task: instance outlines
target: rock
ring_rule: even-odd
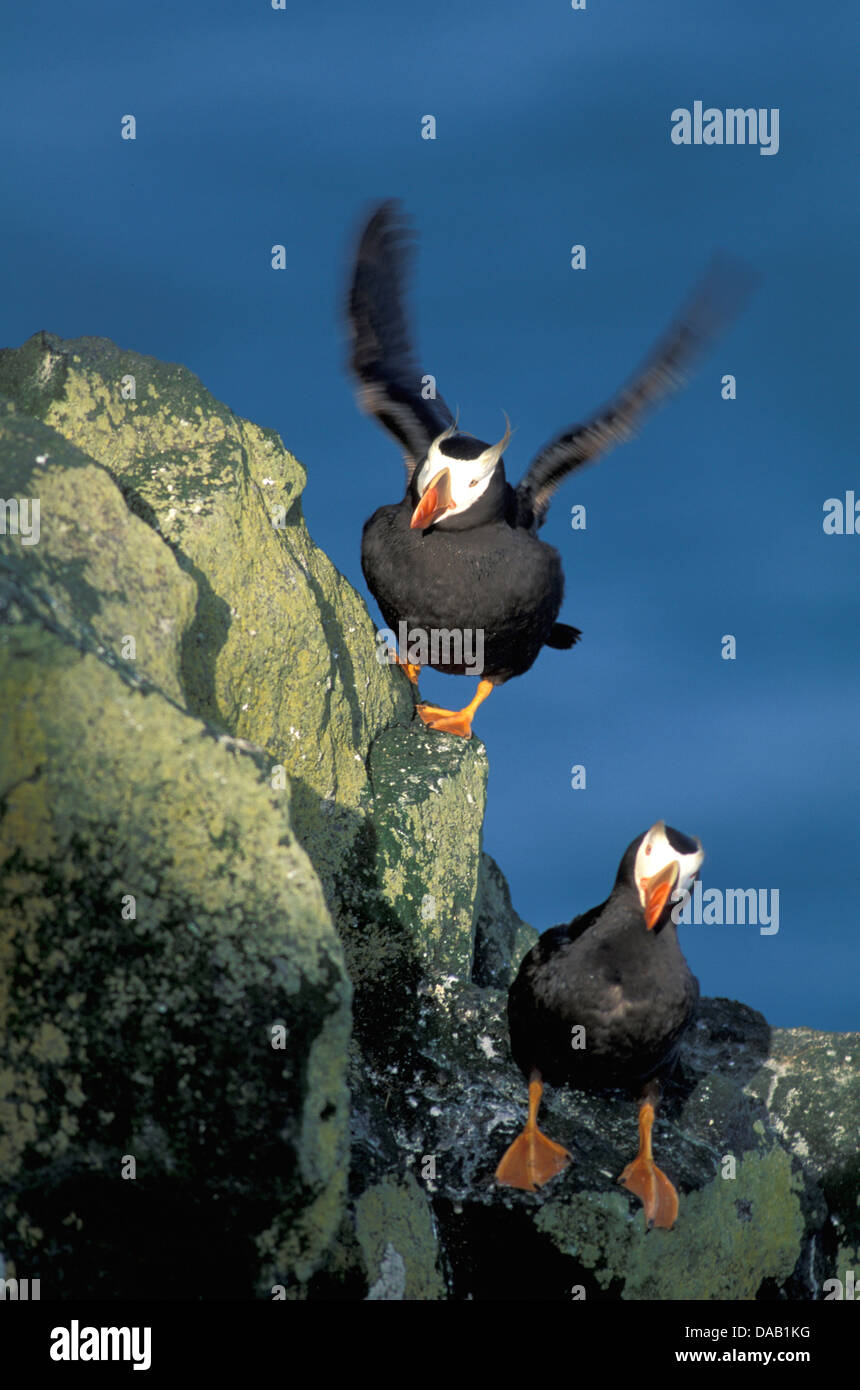
[[[273,793],[253,760],[156,694],[143,692],[98,658],[32,622],[0,627],[0,706],[5,712],[0,750],[0,957],[3,987],[0,991],[0,1243],[21,1277],[42,1277],[42,1296],[195,1296],[195,1292],[248,1297],[282,1281],[308,1279],[336,1235],[346,1195],[347,1161],[349,990],[340,946],[313,870],[290,830],[287,792]],[[285,1024],[288,1048],[273,1049],[272,1028]]]
[[[18,414],[8,401],[0,411],[3,448],[2,476],[3,498],[39,498],[40,525],[37,543],[31,545],[6,536],[1,562],[9,596],[14,592],[31,618],[74,641],[80,650],[93,652],[115,666],[123,665],[130,679],[135,672],[178,703],[184,697],[178,673],[182,645],[194,614],[197,586],[180,568],[171,550],[129,508],[109,474],[50,428]]]
[[[474,963],[472,977],[476,984],[507,989],[516,975],[520,962],[538,939],[538,932],[522,920],[513,908],[507,882],[495,861],[487,854],[482,852],[479,868],[478,900],[476,910]]]
[[[436,734],[421,727],[413,730],[391,729],[373,744],[370,756],[370,776],[374,791],[374,823],[381,890],[388,901],[399,904],[401,919],[424,970],[470,974],[474,952],[479,849],[487,779],[486,753],[480,742]]]
[[[616,1182],[636,1143],[636,1104],[620,1093],[547,1092],[542,1124],[575,1153],[573,1166],[538,1195],[496,1189],[492,1173],[525,1116],[525,1086],[508,1053],[505,989],[537,934],[515,913],[502,872],[480,846],[488,765],[482,744],[430,733],[413,717],[413,694],[402,673],[378,664],[374,627],[362,601],[309,538],[300,510],[304,472],[274,434],[235,417],[188,372],[90,338],[68,343],[44,333],[0,355],[0,494],[40,500],[39,542],[0,533],[0,1224],[7,1277],[42,1278],[42,1297],[152,1294],[386,1301],[480,1298],[817,1298],[855,1266],[860,1252],[858,1037],[774,1029],[742,1003],[705,999],[656,1128],[656,1155],[682,1193],[675,1229],[645,1233],[640,1204]]]
[[[14,1268],[43,1278],[43,1294],[158,1292],[187,1297],[217,1268],[219,1293],[266,1294],[274,1283],[301,1284],[313,1274],[340,1227],[347,1190],[349,980],[319,880],[293,832],[291,797],[311,785],[309,745],[291,760],[292,780],[276,775],[281,746],[300,743],[289,727],[302,700],[327,728],[327,744],[313,755],[355,803],[367,781],[364,766],[356,773],[351,729],[375,730],[374,709],[402,698],[389,673],[374,665],[375,686],[360,703],[301,678],[281,700],[276,713],[281,745],[267,751],[249,741],[235,704],[249,668],[270,699],[302,642],[306,662],[333,661],[320,628],[366,615],[360,601],[310,543],[299,516],[288,522],[298,576],[270,555],[283,544],[264,512],[254,475],[271,452],[277,497],[290,501],[304,477],[281,448],[213,402],[191,376],[92,340],[72,346],[40,334],[17,353],[2,353],[3,387],[42,420],[2,403],[2,497],[40,498],[41,533],[35,546],[7,533],[0,537],[0,687],[5,715],[0,746],[0,1040],[0,1243]],[[244,613],[229,614],[230,581],[243,587],[252,618],[277,612],[278,594],[299,595],[281,654],[271,632],[245,633]],[[135,374],[144,405],[119,399],[119,380]],[[271,593],[252,581],[262,553],[271,562]],[[318,603],[314,585],[331,575],[330,612]],[[285,1024],[289,1046],[273,1049],[272,1028]],[[121,1179],[124,1154],[136,1161],[135,1181]],[[120,1259],[117,1231],[134,1257]],[[177,1251],[177,1266],[166,1266],[164,1250]]]
[[[187,1290],[188,1271],[211,1265],[209,1243],[222,1228],[199,1215],[218,1200],[237,1234],[229,1289],[261,1292],[276,1283],[301,1296],[344,1222],[347,1175],[345,1084],[350,991],[333,917],[357,983],[355,1029],[377,1017],[370,1052],[410,1029],[418,981],[430,962],[470,969],[487,759],[480,743],[429,737],[412,715],[412,691],[401,674],[377,663],[375,633],[364,604],[307,536],[298,501],[305,473],[272,434],[237,419],[188,373],[91,338],[69,343],[43,333],[1,356],[3,497],[40,498],[42,535],[32,547],[13,534],[0,536],[2,671],[7,711],[0,761],[0,875],[6,895],[0,949],[17,994],[0,999],[0,1209],[5,1211],[0,1244],[15,1266],[37,1272],[53,1247],[81,1293],[121,1288],[108,1247],[128,1199],[113,1189],[123,1153],[139,1161],[135,1193],[146,1192],[142,1225],[153,1256],[135,1263],[140,1286]],[[224,1030],[205,1069],[183,1026],[182,1048],[173,1037],[177,1010],[192,1023],[214,1017]],[[187,1261],[166,1274],[157,1244],[182,1207],[188,1211]],[[70,954],[90,961],[88,989],[63,997]],[[123,932],[157,943],[158,970],[144,953],[123,964]],[[46,1001],[33,965],[45,958],[60,971]],[[288,1029],[287,1053],[272,1051],[270,1030],[282,1018]],[[431,1287],[409,1256],[405,1288]],[[41,905],[51,930],[18,922]],[[136,901],[135,925],[123,926],[122,903],[130,894]],[[68,1192],[84,1226],[69,1235]],[[129,1092],[117,1116],[104,1089]],[[119,1038],[125,1050],[121,1065],[104,1059]],[[404,837],[412,844],[405,873],[397,859]],[[457,923],[456,938],[443,939],[442,917]],[[377,1025],[383,1000],[388,1032]]]
[[[287,769],[293,784],[293,814],[297,832],[329,888],[349,851],[361,818],[356,813],[367,787],[367,771],[358,752],[398,716],[408,723],[413,703],[406,683],[378,664],[373,629],[362,601],[308,537],[299,502],[306,474],[273,432],[241,420],[214,398],[186,368],[120,349],[106,339],[63,340],[42,332],[18,349],[0,353],[0,390],[108,469],[134,511],[164,539],[197,590],[196,611],[182,644],[181,679],[190,712],[262,747]]]
[[[479,842],[487,774],[482,745],[449,738],[430,740],[413,720],[412,689],[400,672],[379,664],[375,630],[362,600],[309,538],[300,509],[305,472],[274,433],[237,418],[185,368],[119,349],[107,339],[69,340],[40,332],[17,350],[0,351],[0,392],[42,421],[109,472],[129,506],[170,547],[178,568],[193,580],[197,596],[193,619],[184,618],[178,674],[184,705],[191,713],[267,751],[273,772],[283,766],[292,790],[292,823],[322,882],[330,910],[347,946],[360,930],[355,881],[360,880],[359,906],[373,887],[386,930],[351,953],[350,964],[374,979],[387,965],[392,934],[433,936],[429,900],[438,897],[440,920],[451,893],[438,882],[418,889],[397,859],[398,836],[410,838],[417,864],[427,867],[444,851],[468,859]],[[457,931],[470,935],[477,874],[473,863],[457,869]],[[423,780],[422,804],[398,813],[401,774]],[[449,825],[452,796],[472,807],[463,847]],[[152,676],[166,690],[163,665]],[[418,769],[399,774],[407,757]],[[467,965],[461,942],[457,963]]]
[[[370,1300],[403,1301],[429,1301],[445,1299],[445,1285],[439,1269],[439,1255],[432,1217],[423,1193],[412,1175],[407,1173],[403,1179],[387,1178],[366,1190],[356,1204],[355,1213],[356,1230],[371,1285],[366,1298]]]
[[[495,1165],[525,1119],[526,1086],[510,1058],[505,1019],[506,993],[441,976],[428,984],[413,1055],[395,1078],[381,1071],[365,1079],[366,1088],[385,1096],[385,1118],[404,1168],[419,1175],[433,1157],[432,1174],[423,1184],[434,1211],[449,1273],[449,1297],[477,1299],[729,1299],[821,1297],[824,1281],[852,1269],[860,1226],[856,1150],[848,1152],[860,1126],[860,1082],[847,1070],[833,1083],[833,1053],[855,1057],[860,1035],[814,1035],[804,1045],[804,1068],[790,1071],[795,1116],[830,1114],[829,1125],[806,1124],[789,1148],[779,1093],[772,1087],[775,1060],[793,1053],[800,1030],[771,1030],[757,1012],[727,1000],[704,1000],[656,1126],[654,1152],[681,1192],[681,1212],[673,1231],[645,1231],[641,1204],[616,1182],[636,1148],[636,1104],[625,1092],[588,1093],[547,1088],[541,1122],[547,1133],[571,1149],[575,1161],[563,1175],[534,1195],[494,1186]],[[846,1136],[842,1151],[831,1142],[834,1128]],[[357,1149],[367,1161],[366,1137]]]

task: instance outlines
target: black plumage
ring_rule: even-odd
[[[404,293],[411,239],[394,200],[375,209],[359,241],[350,293],[351,365],[358,382],[358,401],[401,443],[407,468],[407,493],[399,503],[378,508],[364,526],[361,567],[390,629],[481,631],[484,680],[472,705],[457,713],[419,705],[425,724],[469,736],[473,710],[492,688],[528,670],[544,645],[568,650],[581,634],[577,628],[556,622],[565,590],[559,552],[537,538],[554,491],[570,473],[629,437],[643,413],[681,383],[683,370],[735,312],[745,287],[743,274],[726,265],[715,265],[696,290],[681,315],[628,386],[609,405],[585,423],[564,429],[541,449],[516,488],[507,483],[501,445],[492,446],[458,430],[449,407],[416,364],[404,308]],[[455,675],[475,670],[469,663],[446,660],[444,654],[429,665]],[[478,477],[468,476],[472,460]],[[406,668],[417,681],[417,667]]]
[[[622,859],[613,889],[604,903],[543,934],[524,959],[508,994],[508,1015],[512,1055],[530,1084],[529,1121],[498,1167],[498,1181],[532,1190],[564,1169],[571,1156],[538,1130],[536,1120],[543,1082],[589,1089],[628,1087],[640,1097],[640,1152],[622,1175],[622,1182],[643,1199],[649,1221],[671,1227],[677,1211],[677,1193],[651,1157],[651,1130],[663,1080],[673,1071],[684,1034],[694,1018],[700,988],[681,951],[672,914],[673,894],[689,891],[704,857],[699,843],[660,822],[632,842]]]
[[[510,497],[498,495],[512,493],[500,469],[475,509],[475,525],[461,529],[434,527],[426,532],[410,528],[410,518],[419,501],[412,483],[403,502],[379,508],[363,528],[362,568],[387,625],[396,632],[403,621],[409,630],[471,630],[483,633],[483,673],[495,686],[527,671],[550,639],[563,598],[564,581],[559,552],[509,520]],[[433,667],[449,674],[466,674],[466,663],[432,662]],[[571,644],[579,634],[573,628]]]
[[[642,837],[638,836],[624,854],[612,892],[604,903],[544,933],[524,959],[509,992],[508,1011],[512,1056],[527,1078],[536,1067],[545,1081],[584,1088],[641,1087],[647,1080],[665,1078],[675,1065],[682,1036],[691,1023],[699,995],[698,983],[682,953],[675,924],[668,915],[649,931],[632,869]],[[696,844],[667,827],[667,837],[685,845],[684,854],[696,853]],[[571,1029],[584,1026],[586,1047],[572,1047]]]

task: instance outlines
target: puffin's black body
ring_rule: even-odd
[[[666,1078],[675,1066],[682,1036],[693,1021],[700,988],[682,953],[671,916],[650,931],[646,928],[642,906],[631,878],[638,838],[626,855],[614,891],[605,903],[544,934],[524,959],[509,992],[508,1009],[512,1056],[527,1078],[537,1068],[545,1081],[587,1089],[625,1086],[639,1090],[648,1080]],[[583,1025],[587,1045],[579,1050],[571,1045],[572,1027]]]
[[[704,857],[700,844],[660,821],[631,843],[622,859],[613,890],[605,903],[544,934],[524,959],[509,992],[508,1010],[512,1055],[529,1082],[529,1119],[503,1158],[495,1175],[502,1184],[533,1190],[566,1168],[572,1155],[537,1129],[537,1115],[544,1081],[587,1089],[630,1087],[640,1096],[640,1152],[620,1177],[626,1186],[643,1199],[648,1222],[671,1228],[679,1209],[676,1190],[651,1157],[651,1135],[662,1082],[675,1066],[682,1037],[694,1018],[699,988],[683,956],[672,917],[673,896],[689,891]]]
[[[419,714],[430,727],[469,736],[473,711],[494,687],[528,670],[543,646],[569,649],[580,635],[578,628],[556,622],[565,590],[559,552],[537,539],[554,491],[571,472],[629,437],[643,413],[682,382],[682,370],[735,310],[740,282],[735,272],[713,269],[700,285],[680,318],[658,344],[643,367],[609,405],[585,423],[566,428],[540,450],[516,488],[506,482],[502,452],[511,435],[492,446],[459,431],[448,405],[416,364],[403,304],[409,232],[393,200],[379,205],[366,224],[358,246],[349,299],[350,364],[358,382],[358,400],[397,440],[405,453],[407,490],[402,502],[379,508],[364,525],[362,569],[390,630],[483,633],[483,680],[474,701],[458,713],[419,704]],[[475,673],[475,664],[450,665],[442,646],[428,664],[450,674]],[[419,666],[403,662],[416,684]]]
[[[483,632],[483,675],[496,686],[528,670],[545,644],[555,639],[571,646],[575,632],[555,623],[563,599],[564,581],[559,552],[514,523],[515,498],[501,474],[506,495],[502,514],[470,529],[445,529],[435,526],[424,532],[410,528],[410,519],[419,500],[412,486],[402,503],[379,508],[364,526],[361,567],[388,626],[398,632],[400,622],[420,631],[470,629]],[[465,674],[466,665],[434,663],[434,668],[449,674]]]

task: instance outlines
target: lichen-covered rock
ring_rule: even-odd
[[[41,333],[0,359],[3,496],[40,499],[39,543],[0,535],[0,676],[6,717],[0,744],[0,874],[3,889],[0,997],[0,1249],[35,1276],[55,1252],[46,1290],[92,1292],[155,1288],[181,1295],[216,1248],[230,1290],[248,1292],[283,1283],[289,1296],[305,1296],[328,1251],[333,1268],[353,1262],[330,1248],[339,1232],[354,1252],[363,1296],[368,1277],[390,1293],[398,1259],[405,1258],[404,1289],[438,1297],[439,1271],[404,1240],[403,1215],[390,1217],[398,1239],[370,1255],[367,1212],[409,1209],[415,1232],[432,1222],[423,1193],[382,1164],[373,1196],[363,1178],[347,1213],[346,1078],[350,988],[321,887],[344,943],[356,991],[356,1026],[372,1057],[410,1032],[420,979],[437,967],[470,970],[487,763],[482,745],[428,734],[413,716],[413,694],[402,673],[381,665],[367,608],[307,536],[298,501],[305,473],[274,435],[233,417],[190,373],[92,339],[68,342]],[[135,1201],[148,1253],[120,1268],[115,1231],[126,1226]],[[158,1239],[167,1241],[182,1209],[188,1259],[165,1272]],[[123,1154],[138,1165],[134,1181],[118,1176]],[[271,1047],[279,1023],[286,1028],[282,1050]]]
[[[536,934],[515,912],[502,873],[480,846],[488,763],[482,745],[428,732],[413,716],[413,692],[402,673],[381,664],[365,604],[312,543],[300,514],[304,472],[274,434],[235,417],[188,372],[90,338],[69,342],[42,333],[0,356],[0,497],[40,499],[39,543],[0,533],[0,1250],[7,1276],[42,1278],[42,1296],[221,1295],[384,1301],[475,1298],[538,1299],[814,1298],[855,1268],[860,1251],[860,1037],[771,1029],[752,1009],[705,999],[655,1128],[656,1156],[682,1193],[675,1229],[646,1233],[640,1205],[616,1180],[636,1148],[636,1102],[624,1094],[547,1090],[541,1125],[574,1152],[572,1167],[537,1195],[496,1188],[493,1170],[525,1117],[525,1084],[509,1057],[504,992]]]
[[[371,749],[370,773],[374,794],[373,822],[377,838],[377,861],[383,895],[399,908],[399,916],[425,968],[469,975],[473,961],[480,841],[487,777],[487,759],[482,743],[441,735],[422,728],[411,730],[392,728],[375,741]]]
[[[287,792],[273,793],[254,761],[155,694],[144,693],[100,660],[32,623],[0,627],[0,982],[0,1246],[21,1277],[42,1277],[42,1296],[159,1294],[197,1297],[202,1279],[218,1280],[216,1292],[250,1296],[276,1280],[307,1280],[335,1236],[346,1195],[347,1058],[350,995],[340,947],[312,868],[290,831]],[[286,1029],[287,1046],[272,1046],[279,1025]]]
[[[38,501],[38,532],[30,542],[10,533],[3,538],[1,563],[9,594],[15,586],[30,615],[73,638],[79,647],[137,674],[177,701],[184,699],[178,672],[181,647],[195,611],[196,585],[180,568],[173,553],[145,523],[129,511],[121,492],[106,471],[49,427],[19,414],[10,401],[0,404],[3,499]]]
[[[407,681],[377,662],[378,645],[364,603],[307,535],[299,502],[306,475],[275,433],[235,417],[186,368],[120,349],[107,339],[64,340],[41,332],[18,349],[0,352],[0,390],[24,411],[39,418],[103,466],[119,485],[129,504],[170,546],[180,567],[196,582],[196,612],[183,640],[180,675],[189,711],[268,750],[274,764],[284,765],[292,782],[294,825],[328,890],[348,854],[362,819],[356,812],[368,785],[364,756],[373,737],[395,719],[410,722],[413,702]]]
[[[370,1287],[366,1297],[372,1301],[432,1301],[446,1298],[446,1290],[439,1268],[439,1251],[431,1208],[425,1194],[411,1174],[406,1173],[402,1179],[388,1177],[366,1190],[356,1204],[356,1232],[365,1262]]]
[[[525,1119],[526,1085],[509,1055],[504,992],[441,976],[425,984],[411,1056],[378,1068],[364,1077],[364,1092],[385,1096],[384,1124],[402,1170],[414,1173],[432,1201],[448,1269],[450,1297],[528,1299],[727,1299],[820,1297],[826,1278],[844,1277],[857,1237],[860,1182],[845,1175],[845,1156],[829,1144],[827,1126],[809,1128],[803,1145],[788,1148],[778,1111],[758,1096],[770,1063],[795,1047],[793,1032],[771,1029],[754,1010],[723,1000],[702,1000],[699,1017],[682,1050],[680,1070],[667,1092],[655,1131],[655,1155],[681,1191],[680,1217],[672,1231],[646,1231],[640,1202],[618,1185],[618,1176],[637,1148],[636,1100],[625,1092],[585,1093],[566,1088],[546,1090],[540,1125],[572,1151],[575,1160],[565,1173],[534,1195],[495,1186],[495,1165]],[[792,1072],[797,1116],[828,1090],[829,1049],[849,1056],[860,1042],[856,1035],[813,1035],[805,1072]],[[379,1113],[365,1106],[354,1129],[354,1163],[386,1152]],[[860,1121],[860,1097],[843,1089],[828,1123],[855,1129]],[[842,1193],[836,1205],[830,1189]]]
[[[0,351],[0,391],[104,467],[136,514],[163,540],[197,591],[193,618],[183,615],[178,673],[183,703],[190,712],[265,750],[274,774],[282,767],[292,789],[292,823],[323,884],[330,911],[346,943],[357,985],[374,982],[406,941],[414,967],[443,960],[450,948],[440,943],[440,925],[452,905],[458,944],[450,949],[460,967],[468,970],[487,768],[481,744],[428,735],[413,717],[413,690],[401,672],[378,662],[379,645],[364,602],[308,536],[299,500],[306,474],[275,433],[233,416],[186,368],[118,348],[106,339],[65,340],[40,332],[18,349]],[[92,550],[102,543],[98,510],[90,508]],[[442,853],[449,854],[450,885],[438,868]]]
[[[786,1284],[798,1260],[804,1225],[797,1193],[801,1183],[786,1152],[776,1146],[762,1155],[752,1151],[740,1159],[731,1183],[716,1176],[704,1189],[687,1194],[683,1217],[671,1231],[652,1231],[647,1240],[629,1217],[629,1203],[621,1194],[578,1193],[566,1200],[558,1196],[547,1201],[534,1220],[539,1231],[548,1234],[559,1251],[588,1270],[600,1289],[608,1289],[614,1281],[622,1281],[621,1298],[640,1300],[753,1300],[766,1280]]]
[[[771,1049],[762,1066],[749,1081],[747,1091],[764,1102],[771,1128],[807,1176],[816,1201],[815,1221],[822,1220],[817,1234],[812,1234],[807,1278],[801,1283],[817,1297],[836,1295],[825,1287],[827,1280],[838,1280],[844,1291],[849,1270],[860,1283],[860,1034],[825,1034],[806,1028],[773,1030]]]

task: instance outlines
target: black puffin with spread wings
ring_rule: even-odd
[[[747,277],[738,267],[716,263],[695,289],[684,310],[625,389],[587,422],[564,429],[540,450],[516,488],[507,482],[502,454],[510,439],[509,424],[501,441],[491,445],[459,430],[450,408],[415,362],[404,306],[405,280],[412,240],[397,202],[389,199],[374,209],[359,241],[349,299],[352,365],[360,408],[374,415],[403,447],[407,471],[406,494],[400,502],[380,507],[364,525],[361,568],[390,630],[425,636],[428,665],[451,674],[481,674],[473,701],[457,712],[419,703],[418,714],[429,727],[469,738],[475,710],[495,687],[531,668],[543,646],[570,649],[581,634],[577,628],[557,622],[565,590],[560,553],[537,537],[554,492],[570,473],[630,437],[642,414],[681,384],[683,371],[735,314]],[[401,651],[399,661],[416,686],[420,667]]]

